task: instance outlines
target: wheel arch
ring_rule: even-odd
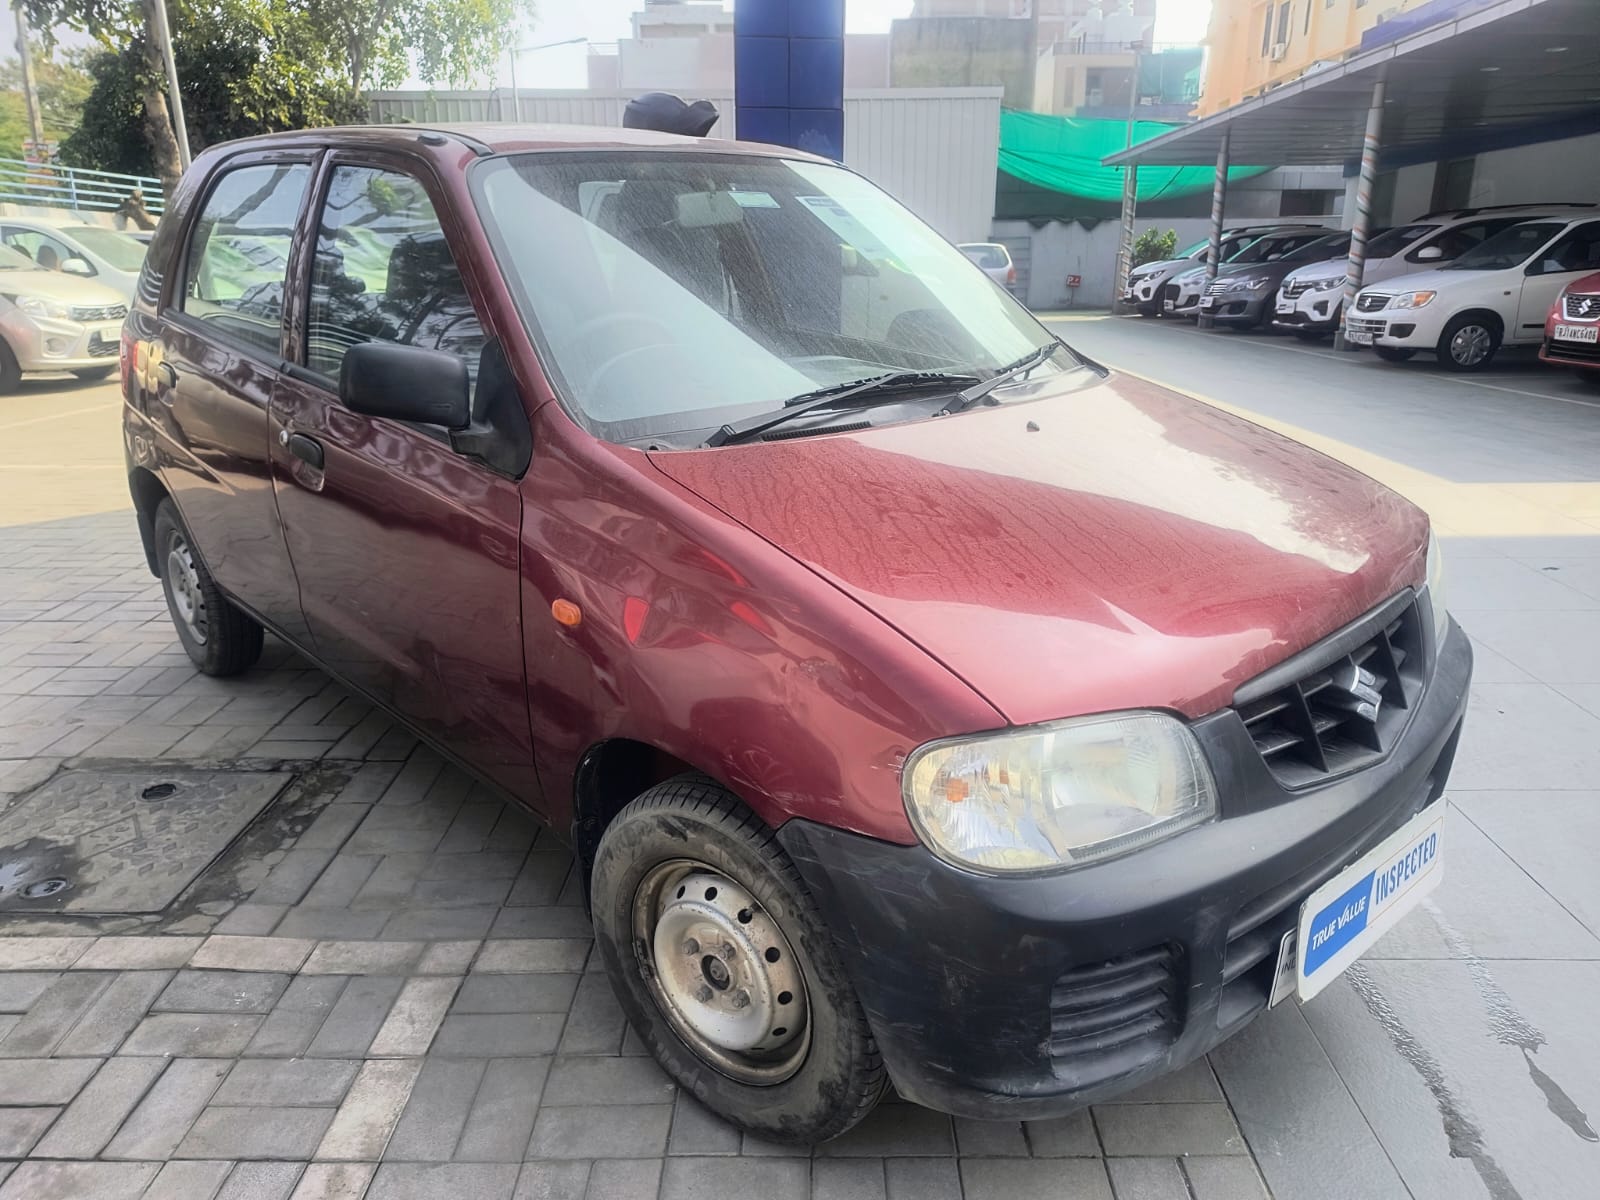
[[[656,784],[679,775],[704,772],[692,764],[648,742],[618,735],[595,743],[583,754],[573,778],[572,842],[586,880],[605,829],[629,802]]]
[[[156,509],[163,500],[170,498],[170,493],[156,474],[144,466],[133,467],[129,477],[129,485],[135,508],[138,526],[149,569],[152,575],[159,576],[154,535],[154,522]]]
[[[1462,319],[1472,317],[1484,319],[1496,329],[1503,340],[1506,324],[1505,318],[1495,309],[1485,306],[1472,306],[1461,310],[1450,317],[1445,323],[1444,329]]]

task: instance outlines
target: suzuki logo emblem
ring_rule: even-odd
[[[1355,712],[1368,721],[1376,722],[1383,700],[1377,675],[1366,669],[1350,663],[1335,676],[1335,685],[1348,693],[1356,702]]]

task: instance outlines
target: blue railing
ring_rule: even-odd
[[[142,193],[145,207],[152,215],[159,215],[163,207],[163,194],[160,181],[152,177],[89,170],[0,158],[0,202],[87,211],[114,211],[136,189]]]

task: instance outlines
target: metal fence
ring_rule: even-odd
[[[136,188],[142,193],[146,210],[158,216],[163,210],[163,194],[160,181],[152,177],[105,172],[0,158],[0,202],[85,211],[114,211]]]

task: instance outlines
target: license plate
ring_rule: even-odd
[[[1276,302],[1275,308],[1277,313],[1282,314],[1288,314],[1293,312],[1295,308],[1293,301],[1283,298],[1279,298]]]
[[[1297,959],[1295,991],[1300,1002],[1308,1001],[1341,974],[1442,880],[1441,844],[1448,803],[1441,802],[1431,806],[1316,891],[1302,905],[1294,944]]]
[[[1372,345],[1374,340],[1374,334],[1368,330],[1346,330],[1345,339],[1348,343],[1356,345]]]
[[[1170,312],[1176,310],[1176,302],[1172,300],[1165,300],[1163,304],[1164,311]]]
[[[1600,343],[1600,326],[1581,326],[1558,324],[1554,328],[1553,339],[1585,343]]]
[[[1204,309],[1208,309],[1214,306],[1216,302],[1216,298],[1208,295],[1200,298],[1199,306]]]

